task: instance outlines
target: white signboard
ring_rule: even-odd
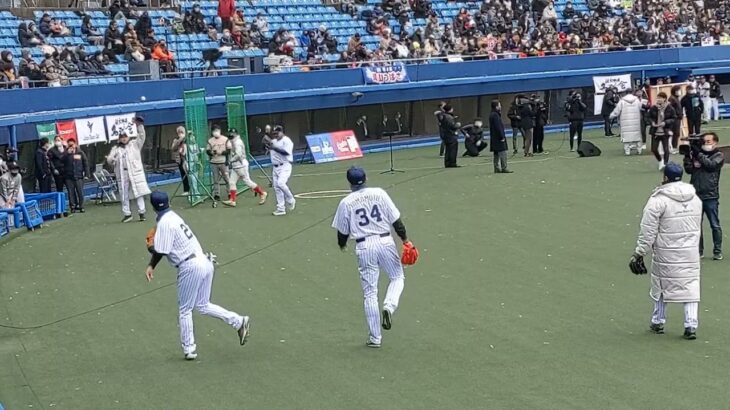
[[[600,76],[593,77],[595,91],[594,100],[594,115],[600,115],[603,102],[604,95],[607,89],[611,86],[615,87],[619,93],[632,90],[631,77],[630,73],[625,75],[607,76]]]
[[[91,118],[79,119],[75,120],[76,132],[79,145],[83,145],[103,142],[107,142],[106,132],[104,124],[104,118],[100,116]]]
[[[106,116],[106,127],[108,136],[110,141],[117,140],[122,132],[126,132],[129,137],[137,137],[137,129],[135,123],[134,124],[135,113],[131,113],[127,114]]]

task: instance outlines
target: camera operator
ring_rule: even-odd
[[[722,231],[719,219],[719,184],[721,169],[724,164],[724,154],[716,148],[720,138],[714,133],[706,133],[700,138],[690,139],[690,150],[685,154],[684,163],[684,169],[691,177],[690,183],[694,186],[698,197],[703,201],[703,215],[707,215],[712,232],[713,242],[713,260],[722,260]],[[701,234],[699,246],[700,257],[703,255],[703,238]]]
[[[482,151],[487,148],[488,144],[484,139],[484,132],[482,118],[475,118],[474,122],[461,128],[461,132],[465,135],[465,151],[462,156],[467,157],[465,156],[475,157],[479,156]]]
[[[453,112],[453,108],[448,104],[443,107],[442,119],[440,123],[440,131],[445,147],[444,163],[446,168],[454,168],[459,167],[457,164],[458,144],[457,133],[461,126]]]
[[[535,125],[533,139],[533,153],[540,154],[546,153],[543,148],[544,136],[544,128],[549,122],[548,106],[538,95],[534,94],[531,97],[533,104],[535,115]]]
[[[582,137],[585,115],[587,108],[586,104],[583,103],[581,93],[575,90],[571,90],[568,95],[568,97],[564,107],[569,123],[569,137],[570,151],[574,152],[576,147],[574,147],[574,141],[577,141],[577,146],[579,147],[582,141]]]

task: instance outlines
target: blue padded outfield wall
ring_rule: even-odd
[[[730,46],[715,46],[604,53],[536,58],[412,65],[408,66],[409,83],[365,86],[360,69],[345,69],[287,73],[223,76],[210,78],[178,79],[75,86],[56,88],[1,90],[0,97],[0,144],[7,142],[14,125],[18,142],[36,139],[32,124],[53,121],[135,111],[144,114],[148,125],[179,123],[183,121],[182,96],[185,90],[206,88],[210,119],[225,117],[224,102],[224,87],[244,85],[246,91],[247,113],[253,115],[373,104],[448,98],[591,86],[594,75],[631,73],[636,78],[646,77],[675,76],[682,78],[693,72],[730,73]],[[358,99],[352,98],[355,91],[364,95]]]

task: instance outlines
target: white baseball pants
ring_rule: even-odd
[[[704,97],[706,98],[702,98],[703,106],[704,106],[703,111],[702,119],[705,121],[709,121],[710,117],[710,112],[712,108],[712,103],[710,98],[708,97]]]
[[[285,206],[295,204],[295,199],[290,189],[287,184],[292,172],[292,166],[289,162],[273,167],[273,187],[275,191],[277,202],[276,211],[285,212]]]
[[[378,281],[381,268],[389,275],[389,283],[384,301],[383,308],[393,313],[397,310],[401,294],[404,288],[404,271],[392,236],[382,237],[376,235],[368,237],[363,242],[357,243],[355,248],[358,259],[360,278],[364,296],[364,309],[371,342],[380,343],[382,338],[381,331],[381,320],[378,296]]]
[[[721,118],[719,107],[719,103],[718,98],[711,98],[711,109],[710,114],[711,120],[716,121],[720,120]]]
[[[237,183],[240,178],[244,183],[247,186],[251,189],[253,189],[258,185],[250,179],[249,169],[249,165],[248,161],[242,161],[243,165],[242,167],[235,168],[231,169],[229,185],[229,191],[237,190]]]
[[[684,328],[698,328],[698,318],[699,302],[686,302],[684,305]],[[665,311],[667,302],[664,303],[663,296],[660,296],[659,300],[655,301],[651,321],[654,324],[664,324],[666,321],[666,315]]]
[[[194,258],[181,264],[178,269],[178,277],[177,282],[179,313],[179,322],[181,343],[184,354],[195,352],[196,348],[193,326],[192,312],[195,308],[199,313],[217,318],[222,320],[235,329],[239,329],[244,321],[242,316],[210,302],[211,289],[214,272],[214,264],[203,255],[198,255]]]

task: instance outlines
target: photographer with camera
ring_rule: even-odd
[[[523,149],[524,157],[533,157],[532,148],[533,130],[535,126],[535,110],[532,101],[524,96],[519,96],[517,104],[518,104],[518,111],[520,118],[520,127],[523,137]]]
[[[713,243],[713,260],[722,260],[722,231],[719,219],[719,184],[721,169],[724,164],[724,154],[716,148],[720,138],[714,133],[706,133],[700,137],[694,136],[689,138],[690,142],[689,150],[685,153],[684,162],[684,169],[691,177],[690,183],[694,186],[698,197],[702,200],[702,214],[707,216],[712,231]],[[699,244],[699,254],[703,256],[703,237],[701,233]]]
[[[575,90],[571,90],[568,95],[564,108],[569,124],[569,137],[570,151],[575,152],[574,142],[577,141],[577,146],[581,145],[585,114],[587,107],[585,103],[583,103],[581,93]]]
[[[543,146],[544,138],[544,129],[545,125],[549,124],[549,112],[547,104],[537,95],[533,94],[531,97],[533,104],[535,115],[535,124],[533,138],[533,153],[540,154],[548,154],[544,150]]]
[[[482,151],[487,148],[488,144],[484,139],[484,132],[482,118],[475,118],[474,122],[461,128],[461,132],[465,135],[465,151],[462,156],[467,157],[465,156],[475,157],[479,156]]]

